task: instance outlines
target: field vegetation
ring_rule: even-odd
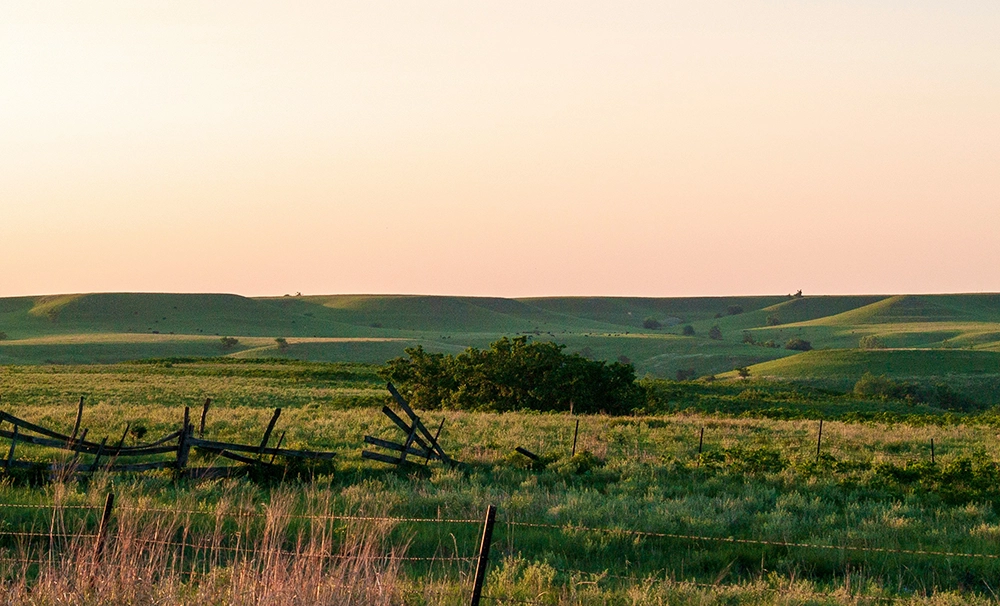
[[[1000,297],[992,295],[819,296],[649,298],[579,297],[517,299],[386,295],[292,296],[253,299],[234,295],[122,294],[67,295],[0,299],[0,331],[8,336],[0,342],[0,364],[60,364],[112,363],[141,358],[230,356],[380,364],[419,344],[426,352],[458,355],[468,347],[484,348],[501,337],[529,336],[535,341],[550,341],[565,345],[567,352],[609,362],[628,358],[640,377],[675,378],[677,371],[695,370],[695,377],[706,377],[766,362],[798,357],[801,350],[784,348],[785,344],[806,342],[816,351],[876,349],[901,360],[886,372],[898,380],[918,380],[929,369],[908,364],[904,351],[1000,352]],[[810,376],[799,366],[794,377],[775,374],[780,366],[771,367],[768,375],[782,378],[821,377],[828,372],[821,357],[807,357],[814,369]],[[840,376],[853,384],[865,371]],[[222,338],[237,339],[227,347]],[[962,374],[961,367],[947,371]]]
[[[4,514],[0,535],[7,601],[26,603],[269,603],[466,604],[483,510],[492,503],[500,509],[486,594],[500,603],[522,601],[545,604],[872,603],[888,599],[910,603],[989,602],[998,571],[1000,448],[995,439],[998,418],[990,410],[952,411],[907,399],[906,394],[843,392],[757,378],[709,381],[642,380],[643,401],[629,415],[422,410],[427,425],[445,420],[441,443],[462,465],[454,469],[433,463],[396,470],[359,457],[365,434],[395,440],[399,433],[378,411],[388,400],[377,366],[227,358],[166,359],[114,365],[4,367],[0,373],[0,408],[65,432],[74,425],[77,396],[87,396],[83,423],[92,437],[119,436],[128,422],[141,423],[152,437],[178,428],[183,408],[214,398],[205,434],[249,443],[258,440],[274,406],[284,407],[280,425],[289,447],[335,450],[334,467],[313,472],[289,469],[285,476],[199,482],[175,477],[169,472],[49,481],[9,472],[0,486]],[[120,562],[94,583],[91,539],[100,506],[108,490],[119,496],[108,562]],[[76,538],[57,544],[57,558],[24,566],[36,547],[2,533],[51,530],[54,524]],[[19,444],[17,459],[52,460],[53,451]],[[303,564],[318,553],[337,555],[318,567]],[[346,516],[387,519],[318,521],[316,516]],[[535,462],[513,451],[519,446],[539,455]],[[581,423],[575,457],[571,454],[576,419]],[[818,419],[825,420],[817,453]],[[179,551],[176,542],[202,546]],[[48,507],[14,509],[17,504]]]
[[[494,603],[597,604],[985,603],[995,601],[1000,532],[1000,446],[1000,297],[993,295],[814,297],[797,294],[777,297],[508,299],[405,296],[331,296],[252,299],[233,295],[71,295],[0,300],[0,409],[68,433],[81,395],[90,439],[145,441],[178,429],[185,405],[195,410],[211,397],[206,436],[253,444],[278,406],[285,447],[336,451],[333,464],[286,466],[240,479],[196,481],[167,472],[80,476],[0,470],[0,593],[9,603],[189,604],[466,604],[483,510],[491,503],[500,509],[486,594]],[[381,414],[387,377],[398,383],[431,427],[444,420],[441,442],[460,467],[415,464],[398,470],[360,457],[365,435],[399,441],[399,431]],[[92,545],[98,511],[108,491],[119,499],[101,575]],[[18,443],[15,459],[52,462],[54,450]],[[210,456],[194,451],[192,465],[216,464]]]

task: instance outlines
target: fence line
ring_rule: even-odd
[[[614,534],[619,533],[627,535],[702,541],[712,541],[729,543],[808,548],[832,550],[843,550],[879,553],[894,553],[910,555],[922,555],[994,559],[1000,559],[1000,554],[982,554],[926,550],[917,550],[894,548],[815,544],[781,541],[773,541],[728,537],[716,537],[697,535],[655,532],[615,528],[603,528],[568,525],[507,521],[507,525],[514,526],[566,530],[574,530]]]
[[[651,579],[653,575],[651,574],[641,578],[633,575],[629,576],[612,574],[605,572],[591,572],[575,569],[566,569],[553,567],[554,570],[567,574],[576,574],[594,576],[599,576],[603,578],[612,578],[622,580],[626,580],[635,583]],[[673,580],[670,582],[680,585],[685,585],[703,588],[717,588],[723,585],[717,583],[701,583],[693,581],[681,580],[682,581]],[[852,597],[859,599],[885,601],[894,602],[906,599],[886,596],[863,596],[857,595]],[[825,593],[821,592],[811,592],[812,596],[835,597],[836,594]]]
[[[29,504],[7,503],[0,503],[0,508],[5,508],[24,509],[28,510],[33,509],[56,509],[79,510],[100,510],[104,506],[96,505],[72,505],[50,504]]]
[[[1000,559],[1000,554],[969,553],[952,551],[847,545],[838,545],[732,537],[725,537],[637,530],[633,529],[596,527],[570,523],[564,524],[541,523],[507,520],[498,523],[512,527],[533,528],[563,531],[577,531],[694,541],[827,550],[942,557],[955,557],[979,559]],[[451,524],[481,524],[480,520],[461,518],[430,518],[375,516],[329,515],[281,515],[276,517],[287,519],[410,523]],[[93,539],[99,535],[93,534],[75,534],[69,533],[55,534],[44,532],[0,531],[0,535],[22,538],[70,538]],[[193,514],[210,516],[217,515],[210,511],[174,510],[160,508],[150,509],[126,507],[118,510],[139,513]],[[261,518],[268,516],[266,512],[244,511],[226,512],[222,517],[231,518],[246,516]],[[98,509],[94,507],[77,506],[82,509]],[[192,544],[187,546],[197,548],[204,547]],[[30,508],[45,508],[33,504]],[[58,510],[58,505],[50,508]]]
[[[308,551],[297,552],[284,549],[268,548],[237,547],[230,545],[217,545],[209,543],[192,543],[188,542],[138,538],[130,541],[135,543],[150,544],[171,547],[189,548],[198,551],[222,551],[240,553],[245,553],[249,555],[282,555],[286,556],[338,560],[406,561],[462,561],[469,562],[476,561],[477,557],[443,556],[397,556],[393,555],[379,556],[355,556],[327,553],[312,553]]]
[[[1000,559],[1000,554],[968,553],[938,550],[819,544],[798,542],[660,532],[608,527],[585,526],[581,524],[559,524],[506,520],[499,523],[510,528],[528,528],[566,532],[587,532],[645,537],[791,548],[799,548],[922,556],[968,558],[992,560]],[[349,555],[317,552],[308,548],[301,551],[270,547],[224,545],[216,542],[130,537],[123,540],[124,545],[154,545],[180,550],[180,560],[186,560],[184,550],[207,553],[229,552],[256,558],[276,555],[291,558],[315,558],[324,561],[343,561],[419,562],[450,565],[471,563],[481,559],[473,556]],[[58,548],[51,544],[52,539],[103,540],[102,534],[80,533],[59,533],[28,531],[0,531],[0,537],[49,540],[48,559],[32,559],[23,553],[0,557],[0,561],[9,571],[11,566],[54,565],[53,555]],[[324,515],[289,515],[276,516],[285,519],[347,520],[407,523],[448,524],[480,524],[479,520],[460,518],[427,518],[380,516]],[[551,567],[559,573],[595,577],[594,583],[606,579],[617,579],[636,584],[656,578],[661,572],[652,572],[644,576],[613,574],[607,571],[591,572],[577,569]],[[210,511],[128,507],[124,511],[137,512],[212,515]],[[544,602],[485,594],[482,599],[494,602],[533,605]],[[267,512],[236,510],[222,513],[224,517],[252,516],[267,517]],[[858,595],[850,597],[860,600],[895,602],[906,598]],[[721,585],[668,579],[664,570],[664,580],[695,587],[716,588]],[[58,508],[62,506],[24,505],[29,509]],[[835,594],[812,592],[814,596],[835,597]],[[79,509],[98,509],[90,506],[74,506]],[[18,507],[20,504],[2,504],[6,507]]]
[[[18,538],[33,538],[88,539],[95,539],[99,536],[97,534],[57,533],[26,531],[0,531],[0,536],[8,536]]]

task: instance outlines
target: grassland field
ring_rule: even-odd
[[[488,503],[500,509],[487,595],[546,604],[874,603],[888,598],[911,603],[989,602],[1000,562],[992,558],[898,553],[892,550],[994,555],[1000,534],[1000,448],[997,419],[989,412],[959,414],[903,402],[874,400],[766,379],[679,382],[648,379],[651,397],[645,414],[629,417],[583,416],[576,457],[569,456],[575,419],[565,414],[420,411],[430,426],[445,418],[442,445],[464,465],[454,470],[436,463],[397,470],[360,458],[364,435],[400,439],[378,409],[389,400],[374,365],[229,358],[202,360],[165,360],[109,365],[11,365],[0,370],[0,408],[62,432],[72,429],[79,395],[87,396],[83,424],[94,438],[120,435],[128,422],[142,424],[152,437],[178,428],[184,406],[198,407],[211,396],[206,434],[217,439],[257,442],[274,406],[284,408],[279,424],[288,446],[336,451],[335,464],[308,478],[196,481],[175,478],[168,472],[35,484],[13,474],[0,484],[0,502],[97,506],[111,489],[123,508],[140,505],[184,513],[170,518],[174,533],[212,533],[213,520],[236,505],[264,514],[272,507],[303,513],[322,503],[325,511],[406,518],[480,519]],[[467,601],[468,565],[446,560],[407,562],[392,572],[394,597],[386,603],[463,604]],[[399,524],[385,528],[379,547],[412,557],[469,557],[475,555],[479,524]],[[45,512],[4,510],[1,531],[47,528],[51,521]],[[53,460],[53,450],[19,445],[18,459]],[[190,603],[212,603],[191,575],[186,577]],[[82,528],[95,523],[68,509],[61,523]],[[291,522],[280,539],[292,547],[303,529]],[[544,457],[536,465],[512,450],[520,445]],[[821,457],[816,458],[817,418],[825,418]],[[689,539],[628,534],[630,530],[702,537]],[[769,544],[720,542],[719,538],[749,539]],[[264,533],[264,527],[246,527],[243,534]],[[12,580],[9,596],[25,590]],[[934,439],[936,459],[930,463],[930,440]],[[16,544],[6,543],[7,554],[16,553]],[[517,526],[518,521],[552,527]]]
[[[954,295],[650,298],[579,297],[516,299],[473,297],[358,295],[249,298],[232,295],[212,295],[110,293],[0,299],[0,360],[0,364],[55,364],[111,363],[134,359],[191,356],[278,357],[313,361],[382,363],[418,343],[431,352],[457,353],[470,346],[482,347],[504,335],[527,334],[538,340],[552,340],[594,359],[629,360],[641,376],[673,378],[679,370],[693,370],[696,376],[707,376],[799,354],[782,347],[791,337],[809,341],[815,349],[857,351],[860,338],[871,334],[882,340],[886,357],[910,349],[971,352],[956,359],[970,361],[969,372],[950,362],[945,370],[907,364],[905,355],[885,368],[895,377],[933,379],[944,374],[964,374],[969,386],[981,378],[989,383],[998,373],[995,354],[1000,352],[1000,296],[989,294]],[[840,361],[836,370],[844,380],[859,379],[867,360],[859,360],[851,370]],[[817,378],[828,376],[823,357],[808,358]],[[794,379],[808,378],[804,363],[796,363]],[[219,340],[226,335],[238,341],[227,349]],[[719,326],[721,339],[709,338],[710,327]],[[774,365],[766,367],[769,377],[786,367]],[[682,335],[682,326],[692,326],[695,335]],[[286,338],[287,347],[278,347],[275,338]],[[979,391],[989,398],[994,391],[988,387]]]
[[[216,439],[255,443],[276,406],[286,446],[336,451],[332,467],[290,468],[280,477],[199,482],[176,478],[169,472],[40,483],[14,472],[0,484],[2,503],[99,504],[110,489],[124,504],[201,513],[159,517],[160,533],[212,533],[211,521],[240,506],[260,513],[325,511],[395,517],[479,519],[488,503],[499,506],[500,516],[487,592],[501,603],[579,604],[852,603],[992,603],[1000,533],[1000,417],[992,407],[1000,403],[1000,295],[798,297],[489,299],[465,297],[351,296],[248,298],[231,295],[125,294],[0,298],[0,409],[61,431],[72,428],[79,396],[86,396],[84,423],[92,438],[118,439],[128,422],[155,436],[177,429],[185,405],[195,410],[212,397],[206,433]],[[562,414],[420,411],[430,425],[445,420],[442,444],[465,465],[453,470],[436,463],[396,471],[360,458],[364,435],[398,438],[379,410],[388,399],[377,365],[418,344],[433,352],[456,353],[512,334],[553,341],[593,359],[626,360],[635,366],[648,395],[646,405],[632,417],[583,416],[577,456],[569,456],[575,418]],[[93,589],[71,576],[46,584],[42,572],[8,567],[2,589],[10,602],[57,603],[56,595],[75,595],[78,603],[260,603],[240,596],[285,587],[270,604],[299,604],[295,587],[327,582],[303,572],[302,580],[240,585],[234,561],[228,577],[199,577],[162,552],[146,594],[117,602],[126,580]],[[373,591],[357,598],[331,597],[326,603],[465,604],[470,573],[461,561],[406,560],[394,568],[338,571]],[[473,556],[480,526],[398,523],[368,531],[361,550],[439,558]],[[974,405],[963,413],[909,400],[854,395],[851,388],[866,373],[927,385],[944,384]],[[228,533],[294,547],[304,528],[291,523],[276,530],[227,522]],[[4,509],[0,533],[44,527],[53,520],[43,511]],[[16,458],[48,462],[54,451],[21,444]],[[94,518],[76,518],[72,509],[58,513],[68,527],[93,530]],[[814,350],[802,352],[781,347],[790,338],[809,340]],[[512,452],[519,445],[543,456],[540,465]],[[698,381],[672,381],[678,371],[693,370]],[[862,336],[878,337],[878,349],[859,348]],[[825,420],[819,458],[815,446],[819,419]],[[0,542],[5,556],[17,555],[19,546]],[[738,367],[748,367],[749,380],[737,378]],[[220,582],[229,598],[212,593]],[[213,463],[196,452],[194,464]],[[630,530],[700,538],[655,536]]]

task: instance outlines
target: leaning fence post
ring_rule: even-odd
[[[13,426],[13,430],[10,448],[5,462],[5,470],[9,472],[11,466],[14,458],[15,449],[18,437],[18,427],[16,424]]]
[[[183,470],[186,466],[188,461],[190,449],[189,439],[191,434],[190,415],[189,407],[185,407],[183,421],[180,435],[178,441],[176,469]]]
[[[114,502],[114,494],[110,491],[107,496],[96,540],[95,549],[95,562],[100,560],[102,556],[105,544]]]
[[[473,606],[479,606],[480,602],[483,584],[484,583],[496,514],[496,506],[489,505],[487,511],[483,531],[478,562],[470,605]]]
[[[207,414],[211,403],[211,398],[206,398],[203,407],[201,418],[199,433],[199,437],[204,437],[204,433],[205,429]]]
[[[79,431],[82,418],[84,403],[84,395],[79,398],[78,410],[74,427],[71,440],[71,443],[75,442]],[[80,439],[83,441],[83,438]]]
[[[820,418],[819,425],[816,452],[816,461],[818,462],[820,458],[821,445],[823,424],[823,420]]]
[[[575,456],[577,443],[578,434],[580,421],[579,418],[576,421],[574,433],[571,453],[571,457]]]

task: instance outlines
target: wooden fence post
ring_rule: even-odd
[[[429,460],[433,451],[433,444],[436,443],[439,438],[445,422],[445,418],[442,419],[436,432],[434,438],[432,445],[428,446],[425,458],[424,464],[425,466],[429,464]]]
[[[177,459],[177,469],[182,470],[186,467],[189,456],[190,448],[189,437],[191,433],[190,416],[190,412],[189,407],[184,407],[184,416],[180,435],[178,440]]]
[[[573,440],[572,448],[571,453],[571,457],[575,456],[577,443],[578,434],[580,421],[578,418],[576,421]]]
[[[270,421],[266,429],[258,450],[258,454],[266,448],[268,441],[269,443],[270,436],[279,417],[282,411],[282,408],[276,408]]]
[[[932,437],[930,440],[930,449],[931,459],[932,465],[935,464],[935,455],[934,440]]]
[[[101,559],[106,541],[108,530],[114,502],[114,494],[109,492],[107,496],[99,528],[95,546],[95,563]]]
[[[819,425],[816,453],[816,461],[818,462],[820,458],[821,446],[822,434],[823,424],[823,420],[820,418]]]
[[[17,442],[18,434],[18,427],[17,424],[13,425],[13,431],[10,448],[5,462],[5,469],[8,473],[14,458],[15,448]]]
[[[485,577],[496,514],[496,506],[489,504],[484,524],[479,556],[470,605],[473,606],[479,606]]]
[[[200,424],[199,437],[204,437],[205,428],[207,415],[211,402],[211,398],[206,398],[203,407]]]
[[[75,442],[79,431],[82,418],[83,409],[84,405],[84,396],[81,396],[79,402],[78,407],[78,411],[72,435],[71,442]],[[82,437],[80,441],[83,441]]]

